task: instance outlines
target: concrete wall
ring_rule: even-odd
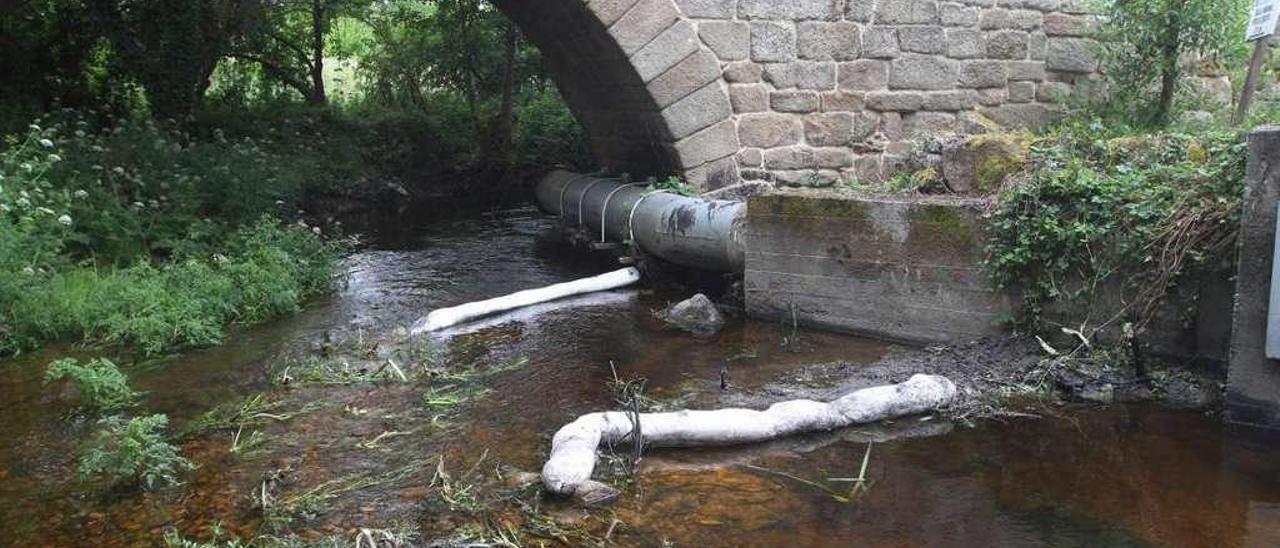
[[[1249,139],[1249,161],[1247,169],[1244,208],[1241,225],[1233,330],[1230,350],[1227,395],[1228,420],[1236,422],[1280,429],[1280,361],[1268,359],[1265,354],[1268,307],[1270,292],[1276,230],[1276,207],[1280,200],[1280,126],[1267,126],[1254,130]]]
[[[596,156],[607,166],[640,174],[678,172],[697,185],[714,188],[750,178],[800,185],[843,177],[881,179],[899,165],[914,135],[984,131],[993,126],[1034,127],[1047,123],[1056,113],[1055,99],[1080,81],[1093,79],[1096,66],[1085,33],[1093,21],[1077,0],[495,0],[542,52],[562,93],[587,132]]]
[[[986,335],[1000,334],[1020,308],[1018,291],[995,291],[983,263],[986,243],[983,199],[866,197],[831,192],[795,190],[750,198],[745,229],[746,262],[744,282],[748,312],[758,317],[789,321],[793,314],[804,325],[916,343],[965,342]],[[1158,355],[1218,364],[1225,362],[1231,310],[1229,274],[1224,271],[1182,281],[1139,336],[1144,348]],[[1095,327],[1113,316],[1123,301],[1117,287],[1102,286],[1088,306],[1054,307],[1045,311],[1045,319],[1062,325]],[[1117,339],[1123,318],[1096,336],[1103,341]],[[1072,343],[1064,334],[1062,344]]]
[[[1010,297],[992,290],[982,263],[984,248],[980,200],[910,201],[891,199],[855,199],[846,195],[808,192],[761,195],[750,198],[746,228],[747,259],[744,282],[748,312],[754,316],[789,321],[794,313],[800,324],[909,342],[954,342],[999,333],[1001,322],[1009,318]]]

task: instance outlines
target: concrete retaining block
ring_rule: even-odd
[[[746,261],[744,281],[747,311],[755,317],[789,322],[793,318],[802,325],[911,343],[957,343],[1003,333],[1020,311],[1018,290],[996,290],[984,265],[986,241],[985,198],[937,197],[871,197],[831,191],[786,190],[750,197],[745,226]],[[1230,290],[1226,273],[1214,270],[1178,286],[1138,336],[1144,350],[1158,357],[1213,366],[1225,362]],[[1053,306],[1045,310],[1044,319],[1052,325],[1097,327],[1100,322],[1115,315],[1123,303],[1118,285],[1105,283],[1087,306]],[[765,151],[764,166],[781,174],[798,167],[797,158],[816,165],[822,160],[812,150],[794,148],[783,158],[775,150]],[[1102,342],[1118,342],[1121,322],[1113,322],[1095,337]],[[1269,362],[1266,375],[1274,375],[1273,397],[1280,398],[1280,363]],[[1054,344],[1074,344],[1074,337],[1055,338],[1046,334]],[[795,171],[802,179],[819,171]],[[1266,303],[1265,294],[1248,302]],[[1187,310],[1196,310],[1195,317],[1186,317]],[[1273,190],[1280,197],[1280,180]]]
[[[745,285],[748,312],[754,316],[789,321],[793,316],[804,325],[915,343],[959,342],[999,333],[1002,321],[1009,317],[1010,297],[992,290],[982,266],[984,241],[981,218],[982,200],[946,198],[907,200],[891,198],[862,198],[832,193],[783,193],[752,196],[748,207]]]
[[[1272,270],[1276,232],[1276,209],[1280,199],[1280,126],[1265,126],[1255,130],[1249,137],[1249,158],[1239,241],[1239,253],[1233,326],[1228,362],[1227,417],[1229,421],[1276,429],[1280,429],[1280,360],[1267,359],[1265,352],[1268,308]]]

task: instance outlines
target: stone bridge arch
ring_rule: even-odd
[[[732,116],[728,89],[722,79],[719,59],[698,36],[696,26],[674,0],[496,0],[499,6],[540,50],[564,98],[584,128],[596,157],[607,167],[636,174],[681,173],[699,186],[718,187],[739,180],[735,156],[740,149]]]
[[[701,188],[717,188],[746,179],[766,179],[797,185],[849,176],[877,180],[893,170],[917,135],[951,132],[970,133],[1001,126],[1039,126],[1053,119],[1059,98],[1076,83],[1097,77],[1086,33],[1093,20],[1078,0],[494,0],[541,51],[563,96],[586,132],[595,155],[606,167],[639,175],[677,173]]]

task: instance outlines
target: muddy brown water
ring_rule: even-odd
[[[857,429],[740,448],[652,452],[635,483],[610,511],[621,522],[612,539],[621,545],[738,546],[1280,546],[1280,443],[1230,433],[1214,416],[1149,407],[1065,409],[1044,418],[986,422],[973,427],[918,423],[936,434],[871,444],[864,491],[850,498],[848,479],[858,475],[868,445]],[[274,432],[265,456],[238,458],[228,454],[225,434],[184,440],[182,451],[200,465],[183,487],[152,493],[102,491],[75,481],[75,451],[94,423],[74,416],[64,396],[40,383],[44,364],[60,355],[86,355],[86,349],[57,347],[0,363],[0,544],[20,546],[158,546],[165,529],[203,538],[211,522],[245,537],[262,531],[262,520],[252,501],[263,474],[287,462],[304,485],[446,453],[460,465],[481,457],[525,470],[538,470],[554,430],[577,415],[610,406],[611,361],[621,376],[646,378],[650,394],[703,407],[731,400],[736,391],[779,381],[805,383],[800,365],[836,361],[867,365],[891,350],[880,342],[735,319],[717,339],[700,339],[661,329],[651,312],[682,295],[644,289],[620,291],[504,316],[436,336],[436,343],[456,353],[477,353],[488,360],[528,359],[522,367],[487,380],[490,391],[470,406],[447,436],[425,434],[418,393],[409,386],[349,386],[293,392],[291,398],[325,400],[329,406]],[[314,347],[327,331],[376,338],[410,324],[427,310],[601,272],[606,267],[559,243],[554,222],[525,207],[466,218],[386,223],[370,248],[350,257],[345,288],[294,317],[232,334],[226,345],[131,369],[135,386],[147,392],[141,411],[169,413],[176,429],[218,404],[272,389],[271,380],[284,354]],[[431,523],[425,475],[402,484],[372,487],[347,494],[327,515],[300,526],[309,533],[349,534],[356,527],[386,526],[388,520]],[[358,443],[400,428],[415,432],[366,447]],[[573,506],[558,505],[559,519],[572,519]],[[726,370],[730,387],[721,392],[720,370]]]

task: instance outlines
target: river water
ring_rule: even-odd
[[[840,361],[855,366],[874,362],[892,349],[876,341],[736,319],[715,339],[700,339],[663,329],[651,312],[685,295],[670,290],[632,289],[536,308],[433,336],[432,343],[453,359],[521,364],[485,379],[486,389],[445,427],[440,416],[422,411],[422,387],[405,382],[284,389],[272,382],[288,357],[309,353],[330,338],[384,340],[431,309],[598,273],[610,267],[560,243],[556,224],[529,207],[457,218],[393,219],[371,229],[371,246],[349,258],[343,289],[294,317],[232,334],[226,345],[131,368],[134,386],[147,392],[141,410],[169,413],[176,433],[214,406],[262,392],[298,417],[266,428],[265,449],[253,455],[232,455],[227,432],[182,438],[182,452],[201,466],[178,488],[148,493],[103,489],[75,480],[75,452],[95,423],[74,416],[64,394],[41,384],[42,367],[56,356],[89,354],[84,348],[57,347],[0,363],[0,544],[63,546],[153,546],[167,530],[207,540],[211,523],[243,538],[268,531],[257,503],[264,477],[286,476],[295,494],[345,478],[427,462],[401,481],[353,487],[287,527],[303,536],[352,535],[356,527],[409,526],[428,538],[447,536],[470,522],[431,503],[441,490],[431,469],[441,465],[459,474],[473,462],[532,471],[539,468],[554,430],[577,415],[610,407],[612,377],[644,378],[650,396],[694,406],[724,405],[778,381],[806,384],[804,365]],[[926,423],[897,425],[900,430],[927,433],[868,444],[874,433],[854,430],[742,448],[659,451],[646,455],[636,479],[605,515],[616,523],[609,540],[621,545],[738,546],[1280,546],[1280,444],[1227,432],[1215,416],[1149,407],[1116,406],[1103,408],[1058,408],[1037,418],[982,422],[973,427]],[[557,523],[588,525],[602,516],[549,500],[545,509]],[[863,488],[849,496],[865,458]]]

